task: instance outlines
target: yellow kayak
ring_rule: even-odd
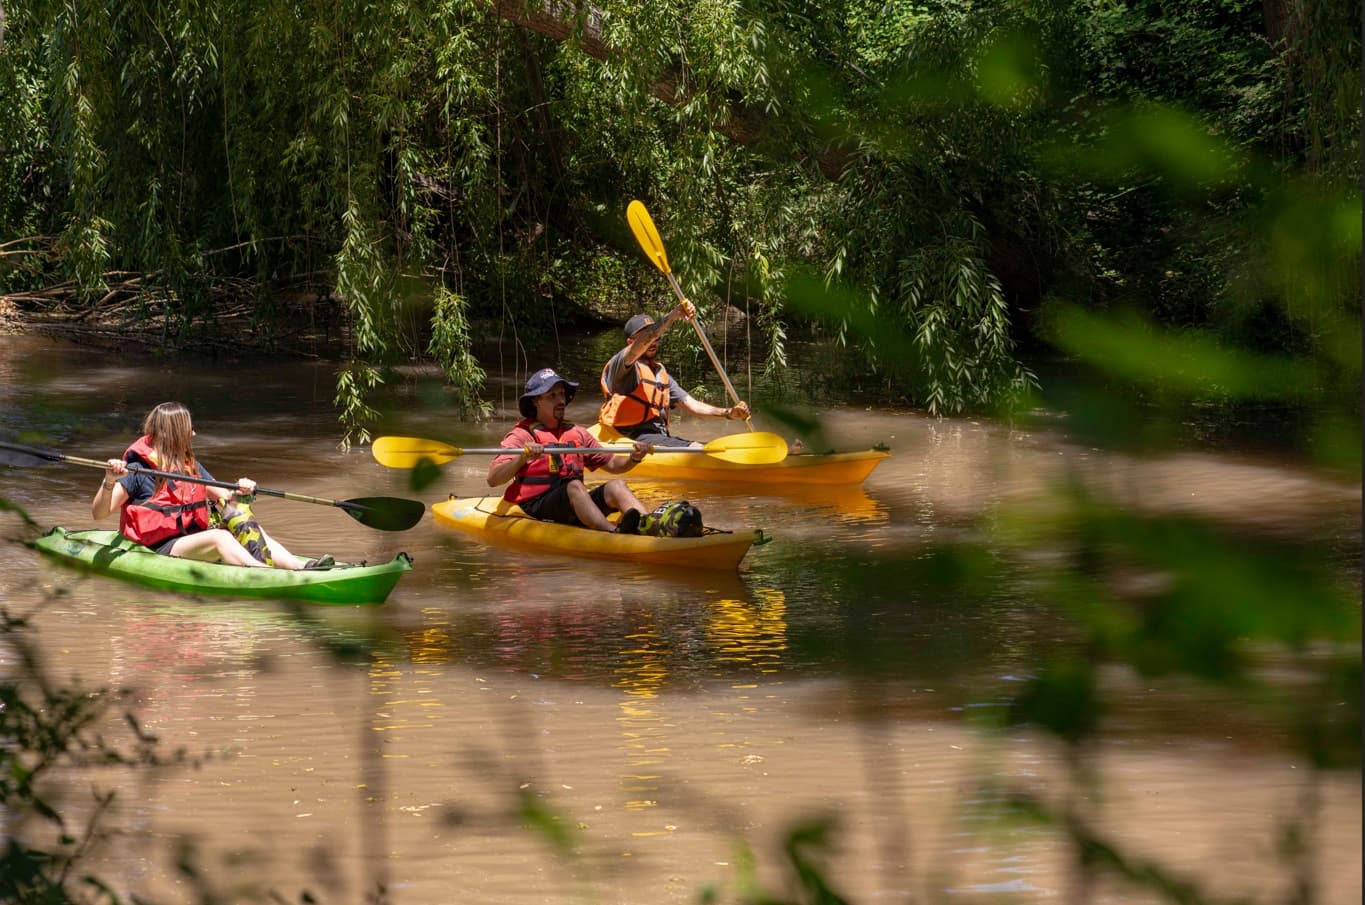
[[[437,523],[472,535],[485,541],[524,550],[698,569],[736,569],[753,543],[766,543],[767,539],[761,529],[726,532],[718,531],[698,537],[659,537],[617,534],[532,519],[517,506],[496,496],[477,498],[452,498],[431,508]]]
[[[684,455],[661,454],[648,456],[630,471],[630,477],[664,480],[715,481],[740,481],[750,484],[779,485],[845,485],[862,483],[890,452],[881,448],[838,453],[801,453],[789,455],[780,463],[759,465],[730,462],[706,454]],[[621,435],[597,423],[588,430],[603,443],[621,441]]]

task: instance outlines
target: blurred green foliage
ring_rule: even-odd
[[[102,768],[187,761],[182,750],[167,760],[156,754],[154,740],[141,733],[134,721],[132,744],[117,746],[106,739],[104,723],[107,714],[126,703],[127,694],[104,689],[91,690],[50,681],[33,640],[30,620],[0,608],[0,636],[11,668],[0,684],[0,778],[0,803],[6,815],[6,827],[0,859],[0,901],[62,903],[87,901],[86,890],[101,890],[111,903],[121,900],[85,871],[90,849],[102,837],[101,820],[115,796],[95,789],[88,819],[80,826],[62,811],[55,799],[54,778],[72,767]]]

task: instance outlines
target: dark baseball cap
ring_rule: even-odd
[[[647,314],[636,314],[629,319],[625,324],[624,331],[627,339],[632,337],[641,330],[656,323],[655,319],[651,316]]]
[[[549,391],[560,382],[566,385],[566,404],[573,400],[579,383],[570,381],[558,374],[551,368],[545,368],[536,372],[530,377],[525,385],[525,392],[519,397],[518,408],[523,417],[533,417],[535,410],[535,398]]]

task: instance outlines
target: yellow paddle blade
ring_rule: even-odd
[[[770,432],[750,432],[724,436],[708,442],[702,447],[703,451],[715,458],[739,464],[760,465],[776,464],[784,460],[788,454],[788,445],[781,436]],[[656,452],[666,452],[667,448],[656,448]]]
[[[373,440],[371,448],[372,454],[378,463],[388,468],[415,468],[421,461],[426,460],[438,465],[461,456],[464,450],[438,441],[411,437],[381,436]]]
[[[653,455],[682,454],[706,454],[715,458],[740,464],[761,465],[775,464],[784,460],[790,452],[787,443],[781,436],[770,432],[751,432],[724,436],[708,442],[701,447],[655,447]],[[626,439],[609,426],[598,425],[598,440],[614,451],[629,452],[631,447],[615,447]]]
[[[670,273],[670,267],[661,237],[649,213],[643,203],[638,200],[631,200],[627,210],[627,220],[638,242],[651,262],[665,274]]]

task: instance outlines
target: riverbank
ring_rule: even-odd
[[[352,313],[344,297],[311,290],[270,293],[263,299],[252,285],[206,289],[203,298],[190,301],[160,291],[134,294],[124,284],[97,303],[82,302],[68,290],[0,295],[0,335],[36,334],[67,341],[80,346],[109,351],[151,352],[160,356],[199,355],[235,359],[284,355],[304,359],[343,361],[352,356]],[[511,325],[518,345],[540,342],[540,332],[599,330],[622,323],[633,312],[604,305],[599,311],[563,303],[551,323]],[[406,300],[401,317],[407,326],[392,341],[411,359],[425,358],[431,320],[430,297]],[[509,332],[507,322],[471,317],[476,344],[493,344]],[[731,308],[730,321],[743,316]]]
[[[189,354],[231,358],[284,354],[294,358],[344,358],[349,340],[348,318],[340,301],[319,296],[284,298],[265,308],[244,297],[209,298],[194,305],[174,304],[164,296],[150,295],[142,297],[123,297],[101,304],[85,304],[68,297],[44,300],[41,304],[20,305],[9,298],[0,298],[0,332],[43,335],[97,350],[147,352],[163,355]]]

